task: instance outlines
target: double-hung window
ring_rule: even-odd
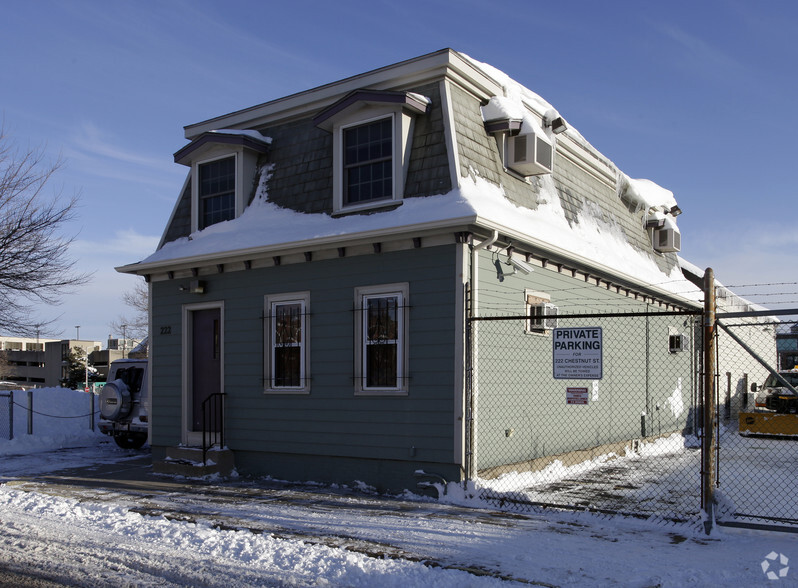
[[[217,223],[235,218],[235,211],[236,191],[235,187],[236,173],[235,156],[199,164],[198,169],[199,228],[201,229]]]
[[[393,153],[394,149],[393,134],[393,117],[389,116],[378,120],[343,129],[343,183],[343,205],[347,206],[392,198],[394,189],[393,178]]]
[[[309,293],[296,293],[281,295],[266,296],[265,309],[267,313],[267,339],[265,363],[266,369],[266,388],[268,392],[289,393],[305,393],[309,392],[308,355],[308,322],[307,317],[309,301]]]
[[[333,215],[346,214],[401,206],[405,191],[404,182],[409,168],[415,117],[426,113],[431,105],[431,99],[409,91],[385,91],[370,89],[359,89],[348,94],[319,113],[314,119],[316,126],[333,134]]]
[[[407,295],[408,289],[406,284],[395,284],[378,287],[357,288],[356,293],[356,386],[356,392],[363,394],[407,394]]]

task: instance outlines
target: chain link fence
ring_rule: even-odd
[[[670,312],[630,315],[558,316],[557,327],[536,323],[525,317],[475,319],[471,322],[472,350],[471,422],[472,473],[483,497],[521,510],[545,505],[680,521],[699,517],[701,508],[699,419],[697,381],[696,349],[701,349],[695,314]],[[582,340],[598,333],[602,340],[598,368],[582,373],[570,367],[592,361],[595,350]],[[560,335],[568,337],[555,345]]]
[[[701,522],[705,480],[702,467],[703,417],[703,328],[700,314],[666,312],[610,315],[560,315],[554,323],[543,325],[532,316],[473,318],[469,324],[469,475],[482,498],[501,506],[522,511],[550,507],[632,516],[665,522]],[[779,413],[765,406],[765,395],[774,391],[771,370],[783,373],[798,363],[798,326],[793,322],[736,314],[734,323],[718,323],[715,368],[716,447],[710,458],[714,461],[715,516],[720,524],[749,526],[798,525],[798,397],[781,401]],[[598,345],[590,345],[591,335],[600,339]],[[777,390],[784,398],[788,390],[782,386]],[[589,367],[598,356],[598,367]]]
[[[737,526],[798,527],[798,398],[794,389],[798,384],[797,357],[798,345],[798,317],[788,315],[761,320],[753,324],[741,317],[720,320],[718,332],[717,419],[717,517],[719,524]],[[753,358],[757,364],[754,368],[746,370]]]

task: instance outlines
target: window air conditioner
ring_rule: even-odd
[[[683,334],[675,334],[669,336],[669,353],[675,353],[685,351],[687,348],[687,337]]]
[[[529,310],[529,331],[551,330],[557,328],[557,321],[558,307],[550,303],[544,303],[542,304],[530,305]]]
[[[506,167],[524,176],[547,174],[552,172],[553,154],[553,146],[546,136],[535,133],[529,133],[507,138]]]
[[[654,242],[654,250],[661,252],[678,252],[682,248],[680,243],[681,239],[680,233],[677,229],[670,227],[672,228],[663,228],[654,230],[653,236]]]

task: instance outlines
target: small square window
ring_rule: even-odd
[[[550,303],[550,298],[546,293],[526,291],[526,320],[525,331],[531,333],[545,333],[556,328],[557,324],[558,307]]]

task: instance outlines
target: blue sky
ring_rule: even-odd
[[[125,312],[120,293],[133,287],[135,278],[116,274],[112,268],[139,260],[153,251],[184,181],[186,169],[173,163],[172,154],[184,145],[183,126],[447,47],[499,68],[550,102],[585,138],[633,178],[647,178],[672,191],[684,213],[679,217],[684,257],[701,268],[712,267],[718,279],[754,301],[774,307],[798,308],[798,273],[792,253],[798,240],[792,213],[798,190],[795,180],[798,78],[798,4],[790,1],[635,1],[429,0],[415,4],[376,0],[331,2],[179,1],[87,1],[0,0],[3,16],[0,22],[0,107],[6,132],[21,148],[41,148],[52,160],[62,156],[66,163],[50,187],[82,195],[78,218],[66,229],[77,238],[72,252],[82,269],[95,272],[94,280],[54,309],[41,309],[45,318],[57,317],[54,336],[74,337],[79,324],[81,338],[106,339],[112,321]],[[780,284],[756,289],[747,284]]]

